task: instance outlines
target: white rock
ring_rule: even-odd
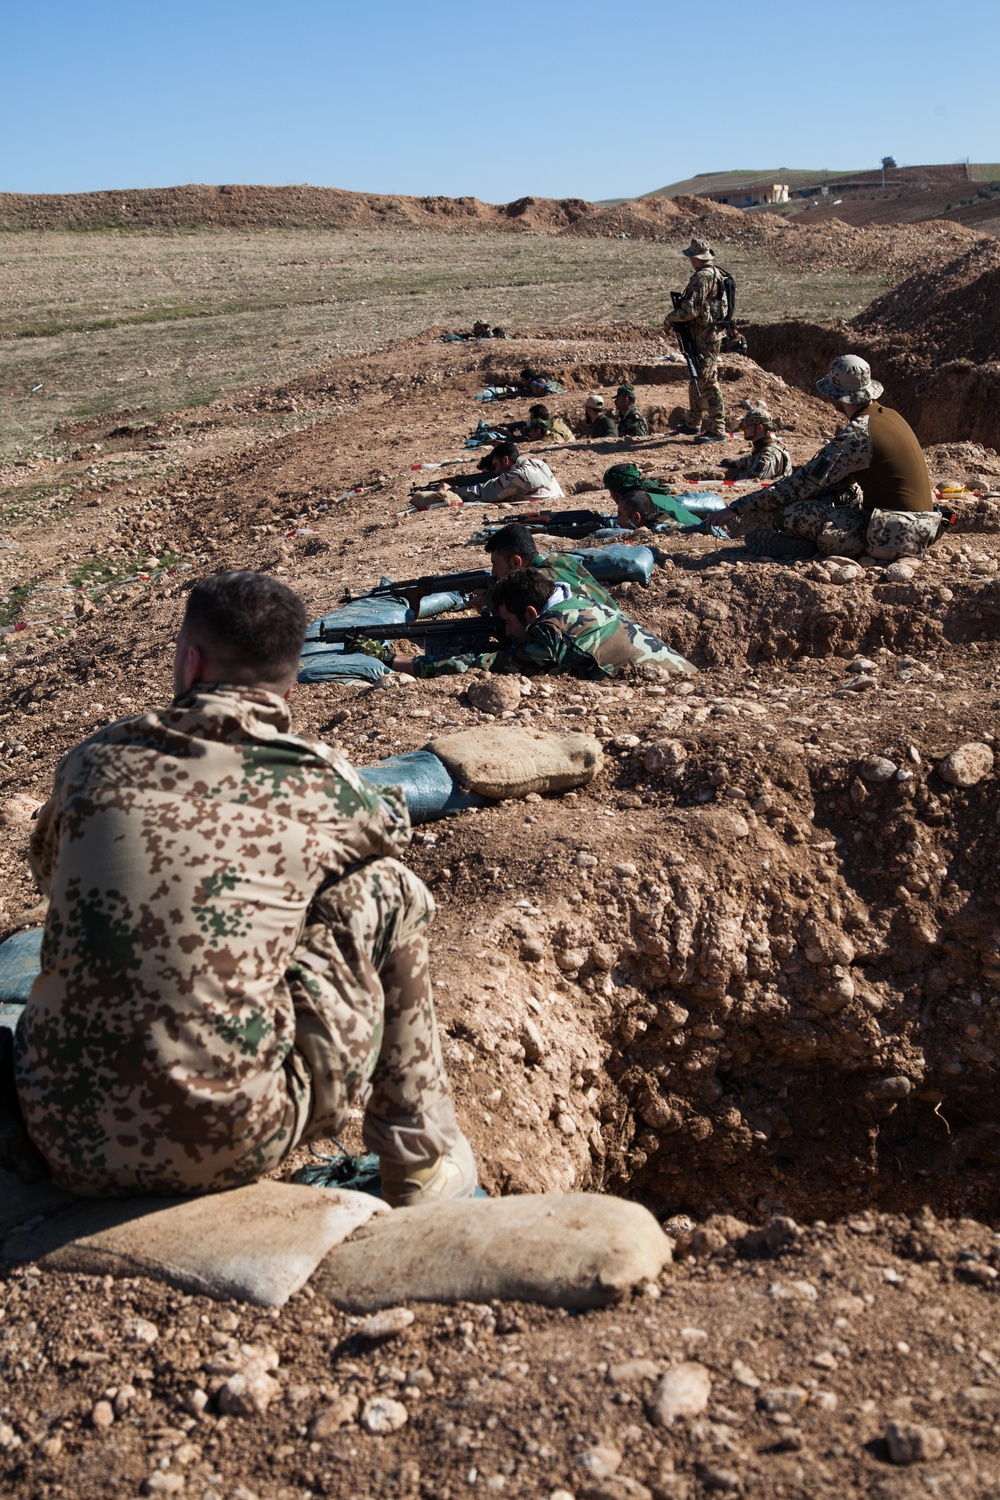
[[[959,787],[972,787],[992,773],[994,762],[993,753],[989,746],[976,742],[970,742],[960,746],[948,754],[938,765],[937,771],[946,782]]]
[[[737,1359],[733,1361],[731,1367],[733,1378],[737,1383],[749,1389],[760,1389],[761,1381],[749,1366]]]
[[[150,1321],[140,1317],[126,1320],[122,1329],[122,1336],[125,1342],[149,1346],[158,1341],[159,1335],[158,1327]]]
[[[911,582],[915,576],[913,565],[898,559],[885,569],[885,579],[895,582]]]
[[[415,1315],[410,1309],[403,1307],[396,1307],[382,1310],[367,1317],[354,1329],[355,1336],[370,1339],[379,1339],[396,1336],[412,1325],[415,1320]]]
[[[853,582],[861,575],[861,569],[855,564],[849,563],[842,566],[829,569],[829,578],[834,584],[843,585]]]
[[[706,1409],[711,1395],[711,1374],[705,1366],[696,1362],[685,1362],[669,1370],[662,1378],[652,1398],[648,1414],[655,1425],[664,1426],[672,1424],[677,1418],[698,1416]]]
[[[176,1494],[183,1490],[185,1481],[182,1475],[175,1472],[160,1470],[156,1470],[143,1481],[140,1488],[140,1493],[145,1496],[152,1496]]]
[[[227,1415],[245,1418],[264,1414],[270,1405],[281,1393],[281,1387],[274,1378],[258,1367],[250,1367],[231,1376],[217,1393],[220,1411]]]
[[[896,775],[898,767],[893,761],[881,756],[868,756],[863,759],[859,766],[859,773],[864,780],[873,783],[886,782]]]
[[[400,1430],[408,1420],[407,1408],[399,1401],[386,1397],[376,1397],[366,1402],[361,1417],[361,1424],[365,1431],[373,1435],[384,1435]]]
[[[806,1403],[807,1393],[805,1389],[798,1387],[770,1388],[762,1392],[758,1399],[759,1408],[769,1414],[781,1412],[787,1413],[796,1412]]]
[[[594,1479],[607,1479],[616,1474],[623,1460],[623,1453],[618,1449],[609,1445],[600,1445],[581,1451],[577,1460],[578,1466]]]

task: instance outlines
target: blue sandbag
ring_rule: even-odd
[[[297,679],[301,683],[314,683],[332,681],[374,683],[389,673],[390,667],[376,658],[362,653],[345,653],[341,646],[307,642],[304,648]]]
[[[462,791],[438,757],[428,750],[403,753],[369,767],[358,767],[359,772],[373,787],[380,788],[389,786],[402,788],[412,824],[431,821],[466,810],[487,805],[487,799],[477,794]]]
[[[413,614],[405,600],[390,596],[380,595],[362,597],[351,601],[310,624],[306,633],[306,641],[318,642],[320,625],[331,627],[357,627],[360,631],[366,625],[404,623],[413,620]]]
[[[43,932],[43,927],[34,927],[16,934],[0,945],[0,1004],[12,1003],[23,1004],[27,1001],[33,981],[40,971],[40,954]]]
[[[688,510],[701,517],[706,517],[715,512],[727,508],[728,502],[713,492],[688,492],[675,497]]]
[[[655,566],[655,558],[651,549],[641,546],[617,545],[593,550],[574,550],[567,554],[578,560],[595,579],[603,584],[635,582],[647,587]]]
[[[417,618],[421,620],[434,618],[442,614],[467,608],[467,600],[463,594],[453,591],[439,591],[424,596],[419,602]]]

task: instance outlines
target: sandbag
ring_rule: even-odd
[[[72,1199],[39,1224],[37,1217],[7,1231],[0,1246],[0,1263],[34,1262],[52,1270],[123,1277],[147,1276],[195,1294],[279,1308],[306,1282],[329,1251],[374,1216],[389,1215],[392,1211],[372,1195],[344,1190],[300,1186],[262,1180],[242,1188],[192,1198]]]
[[[411,1301],[485,1303],[492,1299],[527,1301],[571,1309],[602,1306],[619,1299],[635,1287],[655,1280],[672,1258],[671,1242],[650,1212],[639,1204],[597,1194],[553,1194],[453,1201],[401,1210],[364,1226],[327,1256],[311,1281],[314,1288],[347,1313],[363,1313]]]
[[[370,767],[358,767],[360,774],[377,789],[389,786],[401,788],[405,798],[411,822],[417,824],[435,820],[475,807],[484,806],[485,798],[462,790],[439,758],[426,750],[402,753]]]
[[[677,496],[677,500],[682,503],[687,510],[699,517],[704,518],[728,506],[728,502],[713,492],[688,492]]]
[[[297,681],[301,683],[336,681],[374,683],[389,673],[390,668],[376,658],[360,653],[345,654],[341,645],[328,645],[324,643],[311,643],[307,641],[303,649]]]
[[[393,596],[380,595],[362,597],[350,601],[341,607],[328,613],[308,626],[305,638],[307,642],[319,642],[320,625],[336,628],[351,627],[362,631],[365,625],[405,623],[412,620],[414,616],[406,601]]]
[[[615,545],[591,550],[583,549],[570,551],[567,555],[577,559],[596,580],[603,584],[613,584],[636,582],[647,587],[655,566],[655,558],[651,549],[641,546]]]
[[[547,792],[565,790],[587,784],[601,768],[604,760],[600,744],[593,736],[580,733],[562,734],[496,725],[490,725],[439,737],[429,742],[425,749],[438,757],[462,788],[495,801],[527,795],[531,792]]]
[[[12,1004],[22,1005],[27,1001],[33,981],[40,971],[40,952],[44,928],[33,927],[12,936],[0,945],[0,1004]]]

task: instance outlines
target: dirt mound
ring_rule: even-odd
[[[949,260],[979,245],[993,245],[992,238],[959,225],[937,221],[903,226],[873,226],[859,227],[831,217],[820,222],[796,218],[783,220],[771,215],[753,215],[750,220],[769,258],[784,267],[797,269],[835,267],[853,273],[882,273],[896,276],[942,266]],[[774,229],[777,224],[784,224],[784,231]]]
[[[1000,359],[1000,241],[984,237],[979,239],[960,256],[935,269],[920,271],[875,301],[852,324],[862,332],[901,335],[903,342],[917,353],[940,360],[969,359],[981,363]]]
[[[686,217],[671,199],[639,199],[608,207],[591,209],[561,233],[596,238],[666,239],[684,232]]]
[[[591,206],[582,200],[525,197],[503,205],[486,204],[473,197],[450,198],[368,194],[308,186],[189,185],[162,189],[108,191],[66,195],[0,194],[0,230],[74,230],[112,228],[185,229],[207,227],[248,228],[426,228],[441,231],[522,230],[554,234],[590,210]]]

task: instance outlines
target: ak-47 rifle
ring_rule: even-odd
[[[424,643],[425,648],[437,646],[437,650],[428,650],[428,654],[441,655],[486,651],[493,644],[505,646],[508,642],[502,619],[496,616],[478,616],[440,620],[403,622],[394,624],[335,626],[320,625],[319,639],[328,644],[342,644],[349,651],[351,642],[364,639],[385,642],[401,639]]]
[[[700,373],[699,362],[699,355],[690,324],[685,322],[673,323],[681,352],[684,356],[692,382],[700,400],[701,394],[699,380]],[[673,291],[671,295],[675,312],[680,307],[683,298],[681,293]]]
[[[486,529],[495,529],[508,524],[513,519],[526,526],[534,533],[538,532],[570,539],[585,537],[596,531],[615,524],[612,517],[592,510],[581,509],[560,511],[530,511],[483,522]]]
[[[457,593],[465,596],[489,588],[493,580],[489,572],[479,569],[440,575],[427,575],[413,579],[394,581],[384,578],[379,585],[359,595],[354,595],[348,590],[344,592],[343,603],[358,598],[384,598],[388,597],[404,599],[411,609],[417,610],[422,599],[431,594],[442,592]]]

